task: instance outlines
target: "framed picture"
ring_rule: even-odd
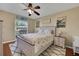
[[[66,21],[67,17],[65,16],[61,17],[58,17],[57,20],[57,28],[61,28],[66,27]]]

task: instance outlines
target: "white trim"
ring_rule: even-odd
[[[13,42],[16,40],[9,40],[11,41],[2,42],[3,44]]]

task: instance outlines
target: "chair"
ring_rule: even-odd
[[[79,37],[77,36],[75,36],[73,40],[73,50],[75,56],[75,53],[79,53]]]

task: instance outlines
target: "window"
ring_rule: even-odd
[[[26,34],[27,33],[28,25],[27,18],[21,17],[17,17],[16,20],[16,34]]]

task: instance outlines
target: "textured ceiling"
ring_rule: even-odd
[[[41,8],[40,10],[35,10],[38,11],[40,14],[40,16],[37,16],[37,15],[33,13],[32,16],[28,16],[28,13],[22,9],[26,8],[23,4],[19,3],[0,3],[0,10],[2,10],[10,12],[15,14],[20,15],[34,19],[38,18],[52,14],[54,14],[58,12],[59,12],[73,8],[79,6],[79,4],[75,3],[41,3],[35,4],[37,3],[34,4],[33,2],[33,6],[39,5]]]

